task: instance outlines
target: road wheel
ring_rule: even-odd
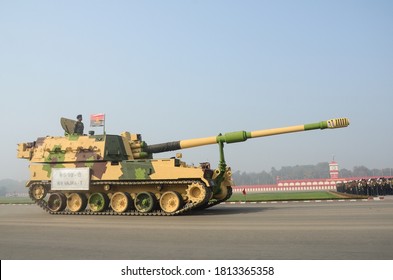
[[[68,196],[67,201],[67,205],[68,209],[72,212],[79,212],[83,211],[86,208],[87,204],[87,199],[85,195],[80,193],[72,193]]]
[[[66,196],[62,193],[52,193],[49,197],[47,204],[47,205],[50,210],[54,212],[58,212],[63,211],[66,207],[67,203],[66,202]]]
[[[142,213],[147,213],[152,211],[156,209],[157,205],[157,199],[155,195],[153,193],[149,192],[142,192],[137,194],[135,199],[134,203],[136,210]]]
[[[46,188],[42,185],[40,184],[35,185],[31,186],[31,193],[34,199],[37,200],[41,200],[46,197],[47,192]]]
[[[113,210],[118,213],[122,213],[127,211],[128,210],[132,207],[132,200],[129,194],[128,193],[120,192],[116,192],[118,193],[114,193],[111,198],[110,205]]]
[[[106,193],[94,193],[89,197],[88,202],[88,204],[91,211],[96,212],[100,212],[104,211],[108,208],[109,204],[109,199]]]
[[[167,213],[173,213],[180,209],[183,205],[183,201],[181,196],[178,192],[172,191],[166,191],[161,197],[159,202],[160,204],[161,209]]]

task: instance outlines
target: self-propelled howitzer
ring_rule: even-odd
[[[18,144],[18,157],[30,160],[30,180],[26,183],[32,200],[49,212],[55,214],[94,214],[117,215],[177,215],[196,209],[201,209],[213,206],[228,199],[232,193],[232,184],[231,169],[226,164],[224,156],[224,144],[243,142],[247,139],[310,130],[345,127],[349,125],[349,119],[341,118],[309,124],[248,132],[243,131],[227,133],[222,135],[149,145],[142,141],[141,135],[125,132],[120,135],[75,135],[64,127],[67,135],[56,137],[52,136],[42,137],[33,142]],[[220,154],[219,166],[215,169],[211,169],[210,164],[205,162],[196,167],[189,165],[177,158],[153,159],[153,154],[218,143]],[[62,119],[62,124],[67,122],[67,119]]]

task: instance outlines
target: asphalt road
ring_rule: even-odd
[[[161,260],[181,259],[194,260],[216,259],[245,260],[249,259],[266,260],[369,260],[393,260],[393,197],[379,201],[333,202],[312,202],[234,205],[220,205],[197,214],[173,217],[82,216],[69,216],[49,215],[34,205],[0,205],[0,260],[14,260],[57,259],[61,260],[78,259]]]

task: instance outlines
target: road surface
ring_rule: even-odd
[[[70,259],[85,260],[133,260],[171,260],[176,259],[199,260],[213,259],[236,260],[347,260],[393,260],[393,197],[388,197],[380,201],[310,202],[298,202],[236,205],[220,205],[197,214],[172,217],[85,216],[73,216],[51,215],[34,205],[0,205],[0,260],[26,260],[47,259],[66,260]]]

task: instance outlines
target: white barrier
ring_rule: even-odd
[[[294,191],[292,192],[301,191],[336,191],[336,185],[334,185],[328,184],[330,185],[308,186],[293,186],[289,187],[275,186],[270,185],[264,186],[265,185],[253,186],[232,186],[234,194],[235,193],[240,193],[244,190],[247,192],[253,192],[257,193],[262,192],[289,192]]]

